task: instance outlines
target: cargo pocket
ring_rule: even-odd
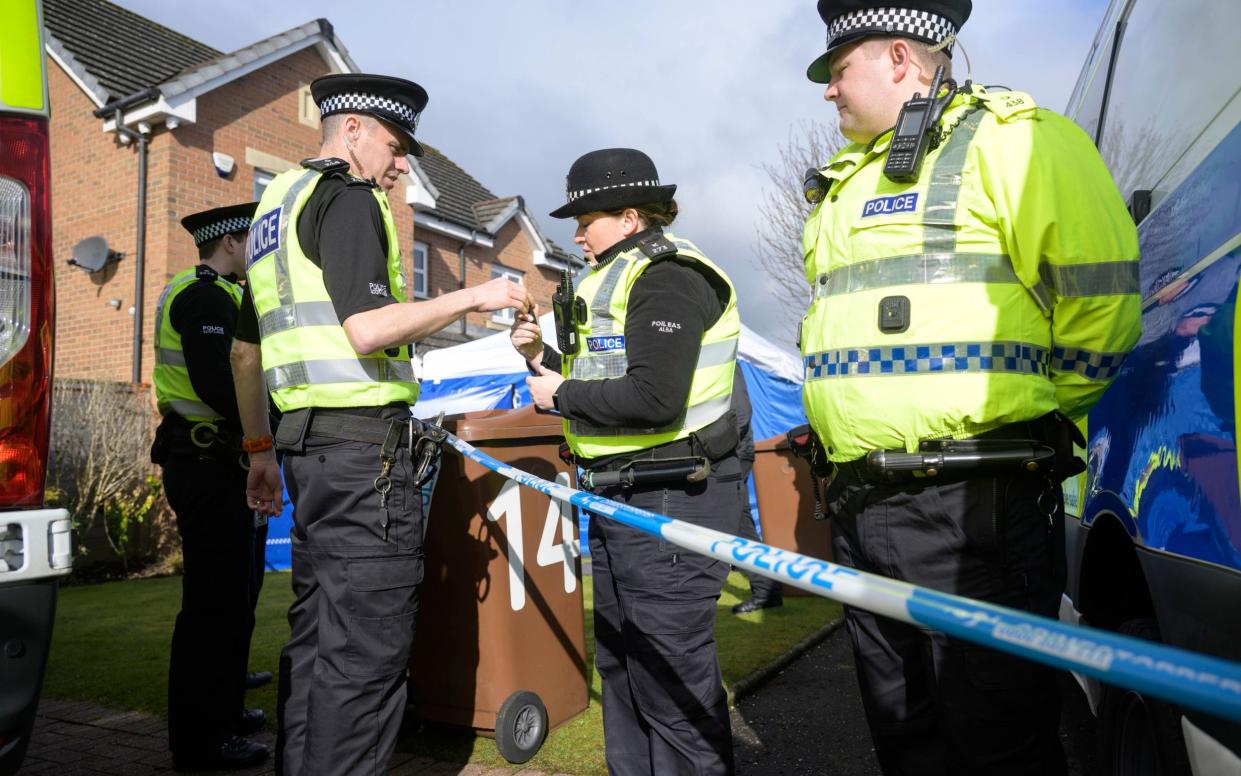
[[[422,556],[403,556],[391,558],[352,560],[348,567],[350,608],[349,631],[344,650],[344,670],[352,676],[363,677],[390,676],[403,670],[409,659],[414,632],[417,609],[417,586],[423,579],[424,565]]]
[[[687,603],[655,603],[645,600],[626,607],[627,622],[624,635],[630,683],[638,706],[644,715],[670,725],[706,716],[724,697],[716,653],[713,630],[715,615],[714,601]]]

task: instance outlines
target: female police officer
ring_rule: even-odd
[[[558,305],[559,332],[564,354],[542,345],[535,312],[518,314],[511,340],[536,374],[527,380],[536,406],[563,414],[565,435],[583,474],[583,485],[605,497],[719,530],[736,533],[744,493],[736,450],[738,438],[735,414],[730,408],[740,322],[734,289],[726,274],[690,243],[662,231],[676,216],[675,185],[660,185],[654,164],[642,151],[606,148],[586,154],[573,163],[567,178],[567,203],[550,215],[577,219],[576,241],[593,267],[570,304]],[[715,604],[728,571],[727,565],[683,550],[616,522],[595,518],[589,532],[593,565],[596,665],[602,678],[606,757],[611,774],[726,774],[734,770],[729,717],[714,645]],[[599,485],[610,480],[631,484]]]

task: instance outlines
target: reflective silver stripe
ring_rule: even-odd
[[[735,361],[738,348],[738,338],[733,338],[727,340],[706,344],[701,347],[696,367],[697,370],[721,365]]]
[[[223,417],[209,406],[204,403],[198,402],[192,400],[174,399],[164,404],[170,409],[185,418],[193,417],[220,418]]]
[[[1139,293],[1139,271],[1137,261],[1116,261],[1074,265],[1058,265],[1046,263],[1039,266],[1042,282],[1051,288],[1061,297],[1076,297],[1133,294]]]
[[[269,391],[275,391],[296,386],[342,383],[387,382],[415,382],[412,366],[409,362],[397,361],[385,358],[360,358],[356,359],[331,359],[293,362],[266,369],[264,373]]]
[[[929,254],[938,253],[955,253],[957,232],[955,222],[963,169],[969,146],[986,112],[979,106],[974,106],[966,116],[962,117],[949,136],[946,145],[939,155],[930,174],[924,213],[924,252]]]
[[[1009,257],[1002,254],[933,253],[891,257],[866,261],[842,267],[831,272],[819,275],[814,290],[814,299],[898,285],[952,283],[992,283],[1015,284],[1020,282],[1016,275]]]
[[[635,428],[597,427],[578,420],[570,420],[570,434],[580,437],[608,437],[656,435],[679,431],[686,428],[700,428],[722,417],[731,407],[731,393],[688,408],[685,414],[667,426],[660,428]]]
[[[572,359],[570,379],[592,380],[622,377],[627,373],[627,354],[623,351],[594,355],[580,355]]]
[[[592,335],[602,335],[611,334],[613,330],[614,319],[610,312],[611,299],[617,285],[626,272],[631,260],[623,255],[614,259],[609,265],[605,276],[590,303],[590,330]]]
[[[167,299],[174,287],[171,283],[164,287],[158,299],[155,314],[155,319],[153,343],[158,354],[162,345],[160,343],[164,309]]]
[[[627,352],[618,351],[596,355],[579,355],[572,360],[570,379],[586,380],[614,378],[624,376],[627,372]],[[738,339],[731,339],[701,346],[695,370],[722,365],[735,361],[738,347]]]
[[[278,307],[265,313],[259,321],[260,335],[264,337],[301,326],[339,326],[340,322],[332,302],[328,301],[319,301],[315,302],[304,302]]]
[[[294,298],[289,270],[289,245],[288,234],[291,222],[297,220],[293,217],[292,208],[301,191],[308,185],[319,178],[319,173],[309,169],[289,187],[282,202],[279,244],[275,252],[275,275],[277,294],[281,306],[286,307],[294,303]]]
[[[166,348],[160,348],[156,350],[156,363],[161,365],[177,367],[186,367],[186,361],[183,351]]]

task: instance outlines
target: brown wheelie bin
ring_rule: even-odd
[[[538,751],[548,731],[584,711],[588,701],[581,574],[576,521],[571,505],[557,503],[445,448],[425,539],[426,573],[419,591],[420,609],[411,668],[411,699],[421,720],[470,727],[484,735],[494,735],[499,752],[512,762],[525,762]],[[444,427],[486,454],[546,480],[569,483],[569,467],[560,460],[557,449],[563,438],[559,419],[526,409],[473,412],[445,420]]]
[[[783,434],[756,443],[753,473],[763,542],[768,545],[794,551],[825,560],[831,560],[830,520],[814,520],[814,498],[809,464],[794,457]],[[808,595],[799,588],[784,584],[783,589],[785,595]]]

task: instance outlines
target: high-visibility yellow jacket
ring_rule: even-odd
[[[589,459],[647,449],[685,438],[723,416],[729,410],[740,328],[735,289],[726,273],[711,261],[691,242],[665,232],[666,241],[675,247],[675,255],[682,260],[692,260],[707,266],[728,284],[731,296],[718,321],[704,332],[685,409],[678,419],[665,427],[637,428],[598,427],[581,420],[564,420],[565,437],[575,454]],[[580,283],[577,293],[586,303],[588,313],[584,321],[576,324],[580,352],[562,357],[562,375],[568,380],[599,380],[624,376],[628,369],[624,335],[628,300],[634,284],[653,261],[641,245],[616,255],[610,262],[590,274]]]
[[[154,345],[155,361],[152,378],[159,411],[163,415],[173,412],[193,422],[219,420],[222,416],[197,395],[190,380],[182,345],[182,336],[171,324],[171,310],[174,300],[194,282],[211,282],[228,293],[236,305],[240,306],[242,293],[241,285],[218,276],[210,280],[199,280],[196,266],[176,274],[164,289],[157,303]]]
[[[819,173],[829,181],[825,195],[806,223],[803,240],[806,276],[813,298],[802,324],[801,344],[805,370],[803,397],[808,418],[834,461],[856,460],[875,448],[916,450],[920,439],[969,436],[1060,409],[1075,419],[1084,416],[1116,373],[1140,332],[1137,231],[1108,172],[1088,136],[1068,119],[1039,107],[1021,92],[989,93],[979,88],[956,97],[943,116],[944,141],[926,155],[919,180],[911,184],[891,182],[882,173],[891,134],[842,149]]]
[[[345,333],[324,283],[322,270],[306,256],[298,240],[297,219],[324,173],[311,169],[295,169],[280,174],[266,187],[252,223],[247,246],[247,277],[259,322],[262,362],[267,386],[281,412],[308,407],[368,407],[400,402],[414,404],[420,390],[413,373],[408,345],[371,354],[356,354]],[[399,302],[404,301],[404,280],[400,266],[398,237],[386,195],[381,190],[373,189],[385,226],[388,249],[387,262],[390,292]]]

